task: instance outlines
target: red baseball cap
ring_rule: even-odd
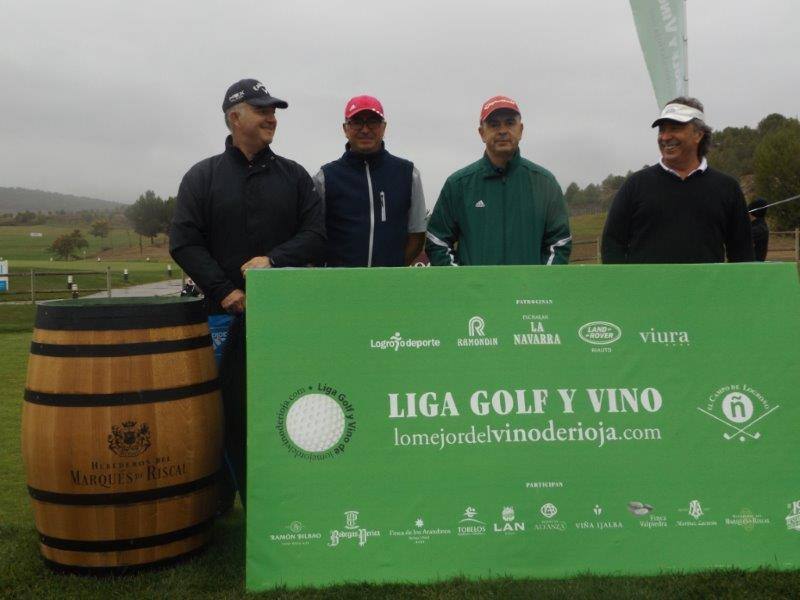
[[[482,106],[480,116],[480,121],[483,122],[493,111],[501,109],[509,109],[514,111],[521,115],[521,112],[516,102],[512,99],[505,96],[499,95],[488,99]]]
[[[349,119],[354,115],[362,111],[367,110],[374,112],[384,119],[384,111],[381,103],[377,98],[367,95],[361,95],[351,98],[346,104],[344,113],[345,119]]]

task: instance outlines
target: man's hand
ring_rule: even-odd
[[[245,294],[241,289],[236,289],[228,294],[221,302],[221,306],[228,314],[243,314],[245,307]]]
[[[425,240],[425,232],[419,233],[407,233],[407,239],[404,251],[404,262],[405,266],[410,266],[424,248]]]
[[[240,270],[241,270],[243,276],[246,276],[246,271],[251,268],[270,268],[272,265],[270,260],[268,256],[258,256],[251,259],[241,266]]]

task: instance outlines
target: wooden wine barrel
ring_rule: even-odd
[[[179,298],[111,298],[44,302],[38,306],[28,368],[22,424],[22,450],[42,556],[54,565],[87,569],[115,569],[164,562],[199,549],[206,543],[217,502],[216,477],[220,467],[223,417],[216,367],[204,308],[200,300]]]

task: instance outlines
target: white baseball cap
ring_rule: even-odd
[[[657,127],[661,122],[666,120],[686,123],[695,119],[705,121],[704,113],[700,110],[683,104],[673,103],[665,105],[658,119],[653,122],[652,127]]]

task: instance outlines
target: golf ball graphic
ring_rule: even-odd
[[[286,430],[289,437],[294,444],[303,450],[309,452],[324,452],[335,446],[342,436],[345,426],[345,417],[343,409],[334,399],[327,395],[314,393],[302,396],[295,401],[289,409],[286,418]]]

